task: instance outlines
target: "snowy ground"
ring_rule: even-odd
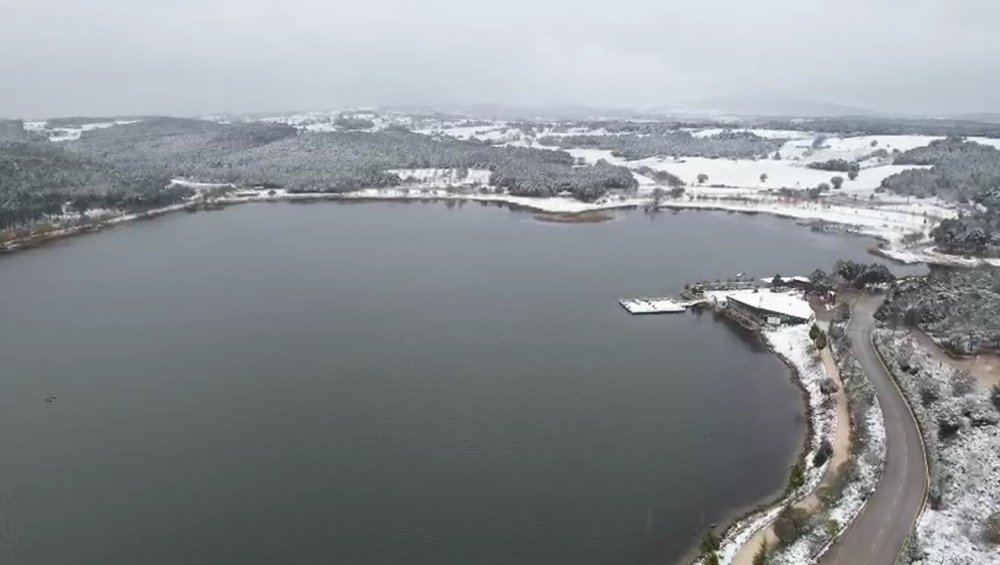
[[[963,386],[958,384],[958,374],[952,368],[942,364],[906,333],[882,330],[877,333],[877,345],[890,361],[889,365],[900,384],[923,428],[931,471],[929,502],[918,522],[914,563],[929,565],[959,564],[964,565],[1000,563],[1000,547],[985,542],[983,527],[989,515],[1000,512],[1000,414],[990,402],[988,391],[971,378]],[[957,428],[953,435],[940,439],[938,432],[939,422],[949,422]],[[935,508],[931,507],[936,497],[941,503]],[[912,368],[908,373],[902,366]]]

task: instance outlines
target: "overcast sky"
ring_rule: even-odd
[[[1000,111],[1000,34],[994,30],[1000,20],[1000,0],[977,0],[375,0],[0,0],[0,117],[169,113],[177,115],[334,108],[359,105],[500,103],[514,105],[567,104],[624,107],[650,107],[697,99],[760,94],[798,97],[899,112],[939,113]]]

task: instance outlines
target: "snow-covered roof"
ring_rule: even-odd
[[[792,282],[799,282],[806,283],[810,282],[809,277],[803,276],[793,276],[789,277],[781,277],[782,282],[785,284]],[[761,278],[760,280],[763,282],[770,283],[773,281],[773,277],[768,278]]]
[[[809,303],[796,293],[756,292],[747,291],[743,292],[733,292],[728,295],[728,299],[755,308],[800,319],[807,320],[811,318],[813,313]]]

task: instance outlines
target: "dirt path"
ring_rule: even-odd
[[[910,335],[936,360],[955,369],[968,372],[984,387],[989,388],[1000,383],[1000,355],[988,353],[965,357],[957,358],[950,355],[922,331],[911,331]]]
[[[836,423],[836,431],[830,463],[818,488],[828,485],[835,480],[836,470],[841,464],[848,459],[850,452],[850,437],[849,414],[847,397],[835,362],[828,348],[821,351],[822,361],[827,373],[837,384],[838,391],[832,395],[835,401]],[[774,533],[772,525],[756,533],[740,550],[736,555],[732,563],[736,565],[752,565],[753,557],[765,540],[770,548],[774,548],[777,543],[777,538]],[[795,507],[802,508],[812,511],[816,509],[821,502],[815,492],[794,505]]]

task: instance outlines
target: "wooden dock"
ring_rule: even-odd
[[[679,302],[672,297],[652,297],[646,298],[639,297],[635,298],[624,298],[619,300],[620,305],[631,314],[637,315],[644,314],[677,313],[686,311],[690,307],[705,302],[704,299]]]

